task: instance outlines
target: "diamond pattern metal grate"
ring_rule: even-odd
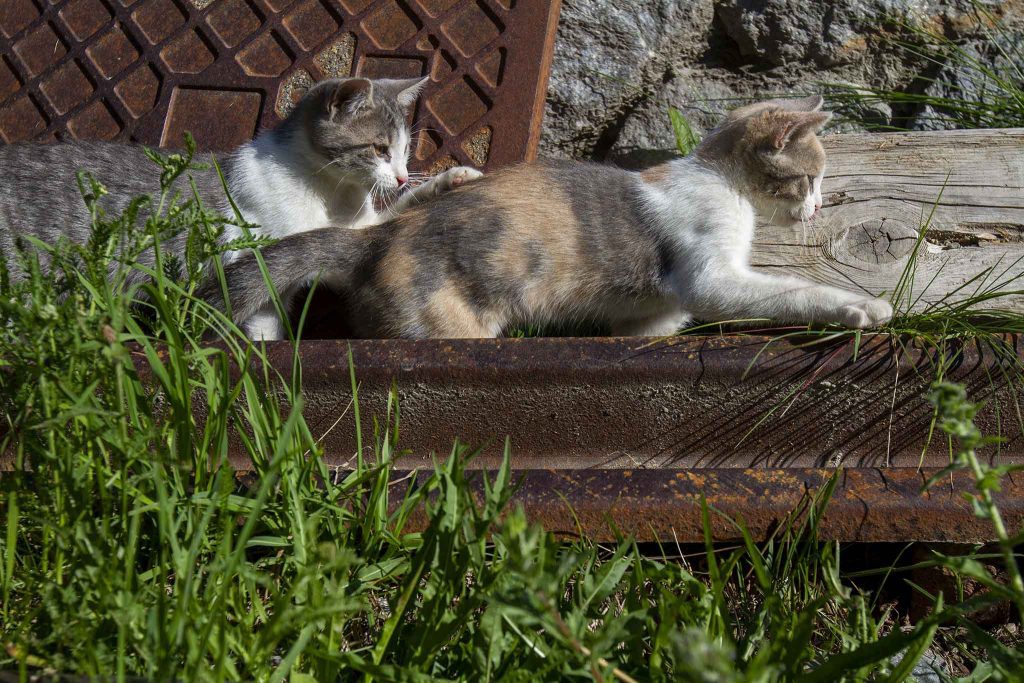
[[[533,157],[537,144],[559,0],[4,0],[0,5],[0,139],[7,144],[30,139],[120,139],[173,147],[179,145],[184,131],[191,131],[203,149],[225,150],[250,139],[259,127],[274,127],[315,80],[355,75],[374,77],[432,76],[414,115],[419,132],[414,143],[412,168],[433,172],[460,163],[492,168]]]

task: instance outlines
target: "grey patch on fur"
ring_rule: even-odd
[[[95,142],[77,142],[65,144],[41,144],[31,143],[0,147],[0,171],[3,175],[5,192],[0,197],[0,258],[7,258],[8,265],[16,268],[13,258],[16,234],[29,234],[48,244],[56,244],[61,237],[80,244],[86,243],[91,236],[91,219],[77,184],[77,170],[87,171],[103,184],[109,193],[99,200],[99,206],[109,215],[120,214],[134,197],[154,194],[159,188],[160,168],[145,156],[142,146]],[[220,207],[224,196],[220,180],[214,170],[191,173],[205,206]],[[183,254],[185,237],[181,235],[170,240],[165,246],[175,254]],[[172,189],[186,196],[192,196],[186,178],[179,178]],[[211,163],[212,155],[197,155],[197,161]],[[140,228],[144,225],[147,214],[143,213],[137,218]],[[141,259],[147,265],[153,265],[152,254]]]

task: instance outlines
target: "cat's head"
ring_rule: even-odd
[[[294,134],[302,136],[315,156],[320,172],[332,177],[364,186],[367,191],[375,185],[384,190],[397,190],[408,182],[407,167],[411,138],[406,116],[428,78],[399,79],[380,79],[350,78],[323,81],[314,86],[303,98],[284,124]]]
[[[820,111],[823,101],[819,95],[800,99],[766,101],[739,108],[731,112],[724,123],[710,134],[697,150],[698,155],[711,160],[735,177],[762,218],[770,222],[783,225],[803,222],[813,218],[822,205],[821,184],[825,168],[826,156],[817,134],[831,118],[831,113]]]

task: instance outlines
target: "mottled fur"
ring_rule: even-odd
[[[395,192],[408,181],[407,161],[410,137],[406,116],[425,80],[371,80],[355,79],[324,81],[310,90],[282,125],[220,159],[231,195],[246,221],[257,226],[254,232],[281,237],[328,226],[362,228],[389,220],[406,207],[478,174],[471,169],[455,168],[399,196]],[[62,237],[82,244],[90,238],[91,222],[75,179],[77,170],[90,171],[110,192],[99,203],[110,214],[120,213],[132,198],[154,192],[159,182],[159,168],[145,156],[142,146],[111,143],[79,142],[64,144],[21,144],[0,148],[0,166],[4,192],[0,194],[0,258],[6,257],[12,268],[16,233],[26,233],[53,245]],[[208,206],[232,216],[219,178],[211,171],[192,174],[202,200]],[[245,320],[250,335],[271,339],[283,338],[283,329],[271,307],[264,307]],[[161,245],[165,251],[180,255],[184,249],[184,235]],[[222,239],[229,240],[240,236],[240,230],[231,226]],[[175,189],[188,196],[191,191],[183,177]],[[213,156],[201,153],[196,161],[210,163]],[[373,198],[381,199],[386,208],[379,212]],[[151,253],[141,259],[152,266]],[[286,299],[293,290],[283,288]],[[130,276],[141,280],[141,271]]]
[[[277,287],[308,283],[319,274],[345,300],[355,332],[371,337],[493,337],[513,325],[601,321],[616,335],[668,335],[693,316],[705,319],[769,318],[794,322],[838,322],[854,327],[872,326],[890,317],[891,307],[879,299],[797,279],[754,272],[747,262],[757,216],[787,223],[811,219],[819,206],[825,155],[815,134],[828,119],[817,100],[762,104],[734,113],[689,156],[640,174],[597,164],[549,161],[514,167],[469,184],[430,203],[410,210],[387,225],[359,232],[313,231],[285,239],[262,252]],[[234,313],[243,317],[266,302],[266,288],[250,254],[226,268]],[[218,291],[206,290],[208,300],[220,304]]]

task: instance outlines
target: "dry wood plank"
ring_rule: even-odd
[[[951,300],[974,292],[974,285],[958,291],[965,283],[987,269],[994,270],[990,282],[1000,273],[1003,280],[1024,274],[1024,129],[1004,129],[884,134],[841,134],[822,138],[829,157],[823,185],[824,207],[819,217],[805,226],[790,228],[760,225],[752,256],[752,264],[763,269],[788,272],[816,281],[876,295],[893,291],[908,260],[920,230],[927,224],[926,243],[921,246],[914,283],[914,298],[927,287],[915,310],[955,292]],[[998,307],[1024,311],[1024,295],[999,300]],[[1024,279],[1009,289],[1024,290]]]

